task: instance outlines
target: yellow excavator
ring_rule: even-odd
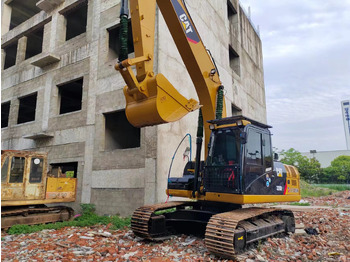
[[[6,229],[18,224],[26,224],[30,225],[68,220],[73,217],[74,213],[72,208],[64,206],[45,206],[51,204],[74,202],[76,198],[76,178],[67,173],[71,171],[63,173],[60,167],[54,168],[48,175],[47,168],[47,153],[36,152],[21,150],[1,150],[1,228]]]
[[[205,243],[209,251],[219,256],[232,258],[251,244],[261,239],[295,230],[295,221],[292,211],[269,208],[241,207],[246,204],[299,201],[301,197],[298,171],[295,167],[283,164],[274,160],[271,142],[270,126],[242,116],[226,117],[223,89],[217,68],[210,54],[205,48],[183,0],[130,0],[130,8],[135,58],[129,59],[124,56],[115,66],[126,82],[124,93],[126,100],[126,115],[129,122],[136,127],[143,127],[177,121],[190,112],[200,108],[196,155],[195,161],[190,161],[185,166],[183,176],[179,178],[168,178],[167,196],[186,197],[191,201],[177,201],[139,207],[132,215],[131,227],[135,235],[151,240],[163,239],[174,233],[202,232],[205,237]],[[187,99],[178,92],[162,74],[155,75],[153,71],[154,33],[156,4],[158,5],[194,85],[199,98],[199,103],[193,99]],[[127,0],[122,0],[121,21],[126,21],[129,13]],[[201,150],[204,130],[205,159],[201,161]],[[136,75],[131,68],[136,66]]]

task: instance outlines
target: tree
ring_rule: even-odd
[[[315,183],[319,181],[320,173],[321,175],[321,169],[319,161],[317,159],[313,158],[310,159],[305,156],[304,156],[298,151],[292,148],[290,148],[290,149],[286,151],[282,150],[280,153],[282,157],[281,162],[288,165],[292,165],[297,167],[301,177],[307,181],[310,182]]]
[[[337,178],[338,182],[343,183],[349,183],[350,181],[350,156],[347,156],[343,155],[336,158],[331,162],[331,166],[330,166],[333,170],[334,174]]]

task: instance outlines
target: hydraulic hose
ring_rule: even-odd
[[[121,62],[128,58],[128,17],[129,13],[128,6],[128,0],[122,0],[122,4],[120,12],[120,32],[119,39],[120,43],[119,60]]]
[[[219,86],[217,94],[217,98],[216,111],[216,119],[220,119],[222,118],[223,106],[223,102],[224,94],[223,89],[225,88],[221,85],[222,86]]]
[[[203,118],[201,109],[199,109],[198,124],[197,130],[196,149],[195,169],[194,178],[194,187],[192,192],[192,196],[194,197],[196,196],[196,192],[199,191],[199,185],[200,185],[199,181],[199,177],[201,160],[201,152],[203,140]]]

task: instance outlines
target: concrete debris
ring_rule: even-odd
[[[209,253],[202,238],[184,235],[172,237],[162,242],[151,242],[135,236],[130,229],[116,231],[110,230],[108,226],[99,225],[91,228],[83,228],[73,227],[56,230],[47,230],[29,234],[9,235],[2,231],[2,249],[1,258],[3,262],[16,261],[59,261],[63,262],[78,261],[146,261],[150,262],[165,261],[169,262],[176,261],[210,261],[233,262],[234,260],[219,258]],[[346,198],[350,196],[350,190],[326,197],[314,198],[308,198],[307,201],[312,205],[320,205],[325,202],[331,209],[314,209],[310,211],[295,211],[296,225],[296,233],[283,237],[269,238],[256,244],[236,257],[236,261],[244,261],[248,262],[263,261],[350,261],[350,210],[345,207],[350,207],[350,200]],[[318,234],[306,234],[304,228],[312,230]]]
[[[296,228],[295,233],[293,234],[298,235],[307,235],[307,234],[304,229],[302,229]]]
[[[78,238],[84,239],[88,239],[92,240],[95,238],[93,237],[85,236],[81,236]]]
[[[296,224],[295,228],[298,229],[304,229],[305,227],[306,226],[302,223],[298,223],[300,224]]]

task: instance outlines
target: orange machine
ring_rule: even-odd
[[[50,204],[74,202],[76,197],[76,178],[67,177],[61,173],[59,168],[55,174],[47,174],[47,153],[43,153],[27,151],[7,150],[1,150],[1,205],[2,209],[1,228],[8,228],[16,224],[35,224],[68,220],[73,216],[73,209],[66,207],[47,207],[46,204]]]

